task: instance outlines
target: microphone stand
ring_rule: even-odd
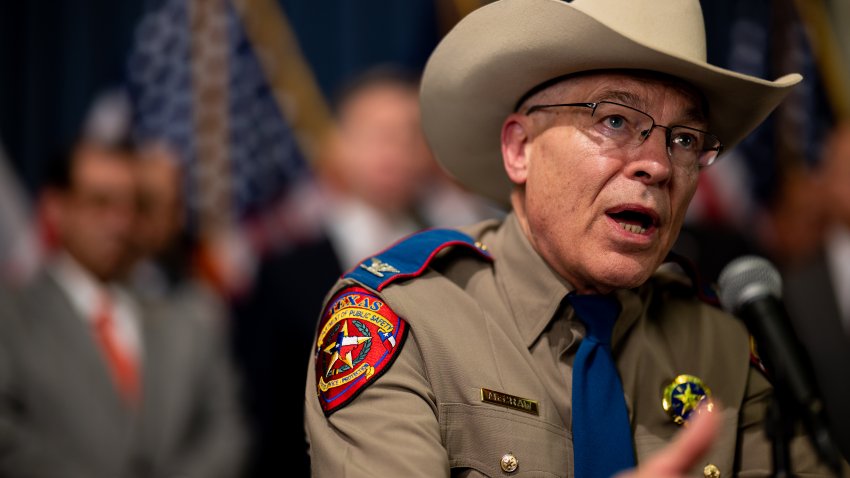
[[[775,478],[793,478],[790,454],[790,443],[794,433],[794,426],[796,422],[796,412],[793,408],[793,403],[784,387],[774,388],[774,394],[768,407],[765,425],[766,436],[772,442],[772,460],[773,472],[771,476]]]
[[[793,478],[797,476],[792,473],[790,445],[795,433],[795,428],[799,420],[803,421],[808,437],[815,451],[823,463],[827,465],[835,477],[839,477],[841,472],[840,455],[818,410],[822,410],[821,402],[817,400],[807,406],[796,401],[794,396],[782,382],[778,381],[774,389],[774,394],[768,407],[765,428],[766,435],[772,445],[772,458],[773,472],[771,476],[777,478]]]
[[[772,444],[773,458],[773,478],[793,478],[791,462],[791,441],[794,437],[797,424],[802,421],[808,438],[821,461],[828,466],[836,478],[841,475],[841,461],[838,449],[831,437],[823,414],[824,408],[816,387],[804,388],[798,383],[794,383],[794,376],[787,374],[784,367],[771,367],[775,363],[781,363],[782,358],[772,354],[765,358],[765,364],[772,373],[773,396],[767,410],[767,416],[765,422],[765,434]]]
[[[813,448],[822,462],[826,464],[837,478],[840,474],[841,464],[838,450],[826,426],[823,403],[816,385],[808,378],[813,376],[812,367],[797,338],[790,329],[766,328],[762,322],[751,321],[746,323],[757,343],[784,344],[793,344],[781,353],[777,350],[765,349],[762,358],[775,388],[765,424],[767,437],[772,441],[773,461],[773,477],[782,478],[793,478],[790,453],[790,444],[798,421],[802,421]],[[756,301],[744,305],[753,315],[774,316],[786,315],[782,323],[790,323],[784,310],[776,298],[768,300]]]

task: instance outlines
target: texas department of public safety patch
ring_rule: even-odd
[[[326,416],[347,404],[389,368],[401,349],[407,333],[407,323],[393,312],[381,298],[361,287],[348,287],[339,292],[329,303],[323,314],[318,330],[317,343],[314,350],[316,357],[317,394],[322,408]]]

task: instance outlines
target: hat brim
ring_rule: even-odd
[[[721,138],[725,149],[733,147],[762,122],[802,77],[794,73],[771,81],[738,73],[647,46],[601,23],[592,17],[559,1],[538,0],[534,1],[492,3],[468,15],[439,44],[426,65],[421,85],[422,123],[426,136],[438,160],[447,171],[469,189],[502,204],[507,204],[511,186],[501,162],[500,130],[503,122],[526,92],[545,81],[565,75],[596,70],[631,69],[654,71],[674,76],[688,82],[702,92],[709,106],[710,129]]]

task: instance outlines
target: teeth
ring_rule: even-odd
[[[620,222],[621,223],[618,223],[623,229],[629,232],[639,234],[643,234],[646,232],[646,228],[642,227],[638,225],[634,225]]]

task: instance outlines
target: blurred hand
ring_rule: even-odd
[[[683,477],[700,461],[710,448],[719,430],[720,424],[719,409],[716,405],[713,411],[700,413],[678,434],[674,441],[635,470],[618,474],[615,478],[674,478]]]

